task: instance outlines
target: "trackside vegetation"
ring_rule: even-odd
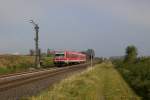
[[[34,57],[30,56],[24,56],[10,55],[1,55],[0,58],[0,74],[9,73],[18,71],[23,70],[30,69],[28,68],[35,66],[33,65],[34,63]]]
[[[126,52],[125,59],[117,59],[113,60],[113,63],[118,71],[120,72],[123,77],[130,86],[137,94],[143,98],[143,100],[150,100],[150,57],[137,57],[137,50],[135,46],[129,46],[126,48]]]
[[[95,67],[89,68],[85,71],[81,73],[74,75],[71,76],[57,84],[52,88],[52,87],[47,91],[44,92],[35,97],[31,97],[30,100],[140,100],[140,96],[139,98],[126,83],[120,75],[116,70],[112,64],[113,63],[103,63],[93,66]]]
[[[137,62],[132,63],[128,63],[120,60],[115,60],[114,63],[116,67],[117,70],[121,73],[124,78],[128,83],[135,91],[138,95],[139,95],[145,100],[150,100],[150,58],[148,57],[142,57],[140,58],[139,58],[135,61]]]
[[[34,56],[17,55],[0,55],[0,74],[11,73],[17,72],[20,71],[24,71],[28,70],[32,68],[35,68],[34,63]],[[52,57],[43,57],[42,60],[42,64],[41,68],[46,68],[54,66],[53,64]]]

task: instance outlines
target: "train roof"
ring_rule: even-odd
[[[64,54],[66,52],[72,54],[84,55],[86,55],[80,52],[75,51],[71,51],[65,50],[67,51],[63,50],[65,51],[55,51],[55,54]]]

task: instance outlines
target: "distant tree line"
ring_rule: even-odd
[[[87,58],[87,59],[91,59],[92,57],[92,60],[95,56],[95,51],[92,49],[87,49],[86,51],[82,51],[81,53],[86,54]]]
[[[29,55],[31,56],[35,56],[36,53],[35,50],[31,49],[29,51]],[[41,49],[38,50],[39,55],[41,55]]]
[[[143,98],[143,100],[150,100],[150,57],[146,57],[142,56],[143,57],[137,57],[138,53],[138,51],[136,47],[132,45],[131,45],[127,47],[125,52],[125,56],[123,60],[121,59],[116,59],[112,60],[115,65],[117,69],[122,75],[124,78],[128,83],[135,91],[137,94]]]
[[[138,52],[136,47],[132,45],[130,47],[129,45],[126,49],[126,53],[124,61],[130,63],[134,63],[137,59]]]

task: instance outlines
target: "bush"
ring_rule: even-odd
[[[44,57],[42,60],[42,64],[41,64],[43,68],[46,68],[54,66],[52,59],[54,58],[50,57]]]
[[[137,63],[124,63],[118,60],[119,61],[114,61],[114,63],[116,66],[116,67],[123,76],[125,79],[136,92],[138,94],[144,98],[142,99],[149,100],[150,98],[150,65],[149,67],[150,63],[150,58],[140,58],[135,62]]]

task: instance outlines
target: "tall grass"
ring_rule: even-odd
[[[31,100],[126,100],[139,99],[134,93],[128,86],[115,69],[114,69],[112,64],[101,64],[97,65],[93,68],[90,68],[83,72],[79,74],[74,75],[64,80],[58,84],[56,84],[53,88],[48,91],[44,92],[38,96],[36,97],[32,97]]]
[[[28,56],[16,55],[0,55],[0,74],[9,73],[20,71],[30,70],[28,69],[32,68],[36,68],[34,64],[34,58],[36,57],[32,56]],[[43,62],[43,66],[42,64],[41,68],[45,68],[53,66],[52,57],[43,57],[42,62]]]
[[[0,74],[14,72],[22,70],[25,70],[30,68],[34,66],[34,57],[30,56],[23,56],[9,55],[1,55],[0,58]]]
[[[53,67],[54,65],[53,61],[53,57],[51,56],[47,57],[43,57],[42,60],[42,67],[45,68]]]

